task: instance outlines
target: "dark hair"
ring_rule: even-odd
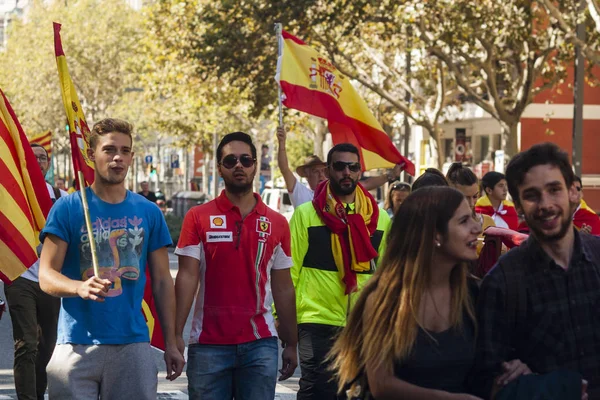
[[[91,149],[95,149],[100,136],[114,132],[118,132],[126,135],[130,137],[132,145],[133,141],[132,135],[133,127],[130,123],[126,121],[121,119],[111,118],[106,118],[99,121],[94,125],[90,134],[89,141],[89,145]]]
[[[466,167],[460,162],[456,162],[452,163],[446,175],[446,178],[449,184],[454,185],[470,186],[479,182],[477,177],[470,168]]]
[[[424,187],[437,186],[449,186],[447,181],[443,174],[438,170],[434,168],[427,168],[423,174],[416,179],[412,186],[412,192]]]
[[[333,153],[338,152],[348,152],[356,154],[358,158],[358,159],[360,163],[360,155],[359,151],[357,147],[350,143],[341,143],[332,147],[329,151],[327,157],[327,165],[329,166],[331,163],[331,161]]]
[[[41,145],[37,143],[30,143],[31,148],[42,148],[45,152],[47,157],[49,158],[49,156],[47,150]]]
[[[520,201],[518,188],[523,182],[526,173],[532,168],[539,165],[551,165],[560,169],[567,188],[571,187],[575,179],[575,175],[572,169],[567,153],[560,149],[556,144],[550,143],[541,143],[533,146],[529,149],[514,156],[507,166],[506,173],[506,177],[509,192],[514,202],[519,205]]]
[[[256,159],[257,155],[257,151],[255,145],[253,144],[251,136],[243,132],[233,132],[228,134],[223,137],[219,144],[217,148],[217,159],[219,163],[221,162],[223,153],[223,147],[228,144],[234,141],[239,141],[250,145],[252,158]]]
[[[261,147],[261,149],[266,149],[264,148],[269,149],[269,146],[267,144],[263,144]]]
[[[505,175],[501,173],[495,171],[491,171],[486,173],[483,177],[481,181],[482,186],[485,192],[485,189],[489,188],[493,190],[494,188],[502,179],[506,179]]]
[[[579,183],[581,187],[582,189],[583,187],[582,181],[581,177],[580,177],[576,175],[574,175],[574,181],[580,182]]]

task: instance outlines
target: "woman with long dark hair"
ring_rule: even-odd
[[[371,394],[375,399],[477,399],[468,394],[467,381],[475,356],[476,323],[473,304],[477,288],[474,283],[469,283],[467,262],[477,259],[476,246],[481,227],[472,215],[472,210],[461,192],[449,187],[424,187],[412,193],[399,208],[389,233],[387,250],[376,273],[362,291],[345,327],[331,351],[332,365],[336,372],[340,390],[348,388],[362,374],[365,379],[360,380],[364,389],[366,381]]]

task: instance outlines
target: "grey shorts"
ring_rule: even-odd
[[[157,381],[158,369],[154,359],[150,345],[146,342],[121,345],[79,345],[65,344],[57,345],[47,367],[49,399],[54,400],[72,399],[81,400],[95,400],[99,399],[116,400],[148,400],[157,398]]]

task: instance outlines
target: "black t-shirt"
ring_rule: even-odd
[[[155,203],[157,202],[157,198],[154,192],[153,191],[149,191],[147,195],[146,195],[141,191],[137,193],[142,196],[148,200]]]

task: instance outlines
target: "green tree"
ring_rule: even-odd
[[[16,19],[11,23],[6,51],[0,54],[0,83],[10,97],[24,127],[30,134],[50,129],[62,136],[65,131],[65,114],[62,104],[58,75],[54,53],[52,21],[63,23],[61,34],[70,72],[89,124],[109,115],[110,109],[121,101],[128,85],[134,82],[128,67],[128,59],[135,56],[142,33],[140,29],[140,15],[129,7],[121,0],[79,0],[69,3],[68,9],[62,2],[47,3],[40,1],[33,2],[26,19]]]
[[[216,74],[251,91],[250,97],[254,104],[253,113],[262,113],[273,101],[276,89],[271,80],[274,73],[276,45],[272,32],[273,21],[282,21],[285,27],[334,60],[337,67],[384,99],[383,107],[403,114],[428,130],[435,139],[447,105],[468,101],[475,103],[500,122],[504,129],[505,147],[509,156],[517,151],[517,125],[525,109],[539,92],[555,86],[565,77],[565,64],[572,56],[572,50],[555,26],[545,23],[547,17],[538,4],[527,0],[513,0],[506,2],[465,0],[424,2],[419,0],[385,1],[363,0],[325,2],[321,0],[287,3],[252,0],[239,3],[222,0],[203,5],[180,21],[182,26],[198,28],[184,46],[184,51],[197,60],[200,74]],[[414,55],[414,65],[407,74],[403,57],[407,49]],[[463,94],[456,96],[457,88]]]
[[[419,37],[427,46],[429,53],[444,63],[468,101],[475,103],[499,122],[503,128],[504,148],[509,156],[518,153],[517,128],[524,111],[538,93],[554,87],[566,77],[566,61],[572,59],[572,48],[562,41],[560,30],[548,22],[544,10],[535,2],[527,0],[515,0],[504,2],[485,0],[474,2],[466,0],[458,0],[451,2],[429,2],[407,1],[401,8],[404,16],[415,21]]]
[[[549,21],[554,24],[561,30],[564,35],[564,39],[572,44],[581,46],[582,52],[590,62],[596,65],[600,65],[600,2],[597,0],[559,1],[549,0],[540,0],[540,2],[547,11],[549,16]],[[584,23],[586,27],[586,40],[582,41],[577,36],[576,29],[579,22]],[[581,4],[584,7],[580,8]]]

